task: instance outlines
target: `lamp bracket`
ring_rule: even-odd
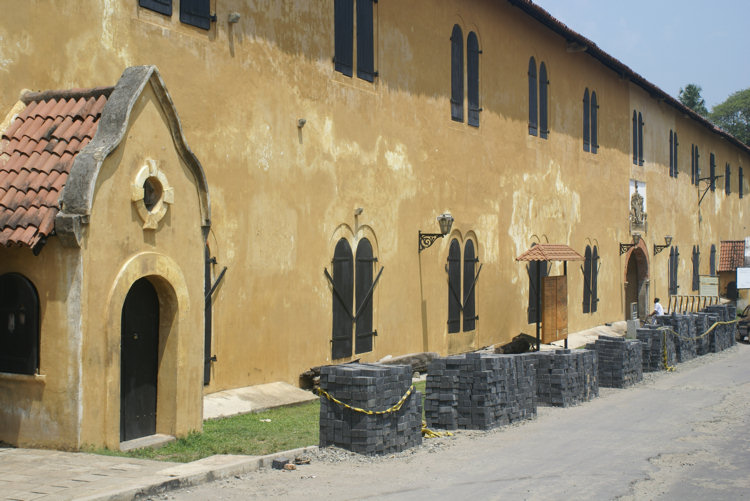
[[[444,238],[445,235],[441,233],[423,233],[419,231],[419,252],[432,246],[435,241],[439,238]]]

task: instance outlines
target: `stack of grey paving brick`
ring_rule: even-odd
[[[631,340],[619,337],[601,336],[594,342],[594,348],[597,353],[598,377],[598,383],[600,387],[624,388],[641,381],[643,372],[642,363],[642,343],[638,340]]]
[[[674,338],[673,334],[666,329],[651,325],[647,325],[642,328],[638,328],[636,332],[637,339],[643,343],[642,350],[642,368],[643,372],[653,372],[662,370],[666,370],[664,354],[666,348],[667,360],[667,365],[672,366],[676,363],[676,359]]]
[[[346,408],[321,395],[320,424],[320,447],[333,445],[362,454],[382,454],[402,451],[421,444],[422,402],[421,393],[413,391],[403,404],[400,410],[391,413],[370,415]],[[383,411],[395,405],[409,389],[412,383],[412,371],[410,366],[385,366],[365,364],[346,364],[321,367],[320,387],[337,399],[353,407],[375,411]]]
[[[691,332],[695,328],[690,329],[693,323],[690,314],[674,314],[654,317],[658,324],[669,327],[673,331],[672,335],[673,339],[676,362],[681,363],[692,359],[697,356],[696,342]]]
[[[536,416],[536,374],[531,357],[524,355],[471,354],[434,359],[429,365],[426,384],[425,419],[429,427],[448,429],[488,429]]]
[[[543,405],[566,407],[588,401],[598,396],[599,391],[597,369],[597,361],[596,352],[591,350],[566,350],[559,350],[534,353],[530,355],[533,359],[536,371],[537,393],[538,404]]]
[[[711,344],[711,351],[715,353],[726,349],[732,346],[736,343],[735,332],[736,324],[722,324],[715,327],[712,333],[713,335],[709,335]],[[730,316],[730,311],[727,305],[710,305],[703,310],[709,314],[709,328],[715,321],[724,322],[734,320],[734,316]],[[717,317],[712,320],[711,316]]]
[[[693,322],[693,337],[696,338],[696,351],[698,356],[702,356],[711,352],[711,342],[710,338],[711,334],[704,335],[710,326],[709,321],[709,314],[702,312],[698,312],[691,315]]]

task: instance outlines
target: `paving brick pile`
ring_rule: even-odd
[[[674,336],[671,332],[661,329],[656,326],[647,325],[643,328],[638,328],[636,332],[637,339],[643,343],[642,350],[642,372],[652,372],[666,370],[664,359],[664,351],[666,345],[667,361],[668,366],[674,366],[676,359]]]
[[[421,394],[414,390],[399,410],[391,413],[370,415],[345,408],[321,395],[320,424],[320,447],[334,445],[358,453],[371,455],[398,452],[421,444],[422,401]],[[365,364],[345,364],[322,367],[320,373],[320,387],[337,399],[353,407],[376,411],[383,411],[395,405],[412,385],[412,371],[410,366],[385,366]]]
[[[596,352],[591,350],[565,350],[538,352],[528,355],[533,358],[536,371],[536,385],[537,401],[539,405],[566,407],[588,401],[598,396],[599,392]]]
[[[689,314],[674,314],[654,317],[658,324],[666,326],[672,329],[676,334],[672,336],[673,340],[676,358],[676,362],[681,363],[692,359],[697,356],[696,341],[694,340],[695,334],[690,333],[695,329],[691,318]]]
[[[536,373],[533,359],[529,354],[515,355],[504,355],[471,353],[466,355],[445,357],[433,360],[428,367],[426,385],[425,418],[428,427],[447,429],[473,429],[484,430],[536,417]]]
[[[735,332],[736,324],[725,324],[723,325],[717,325],[709,336],[710,340],[710,346],[709,350],[714,353],[724,350],[736,344]],[[709,327],[716,321],[724,322],[735,319],[735,316],[730,316],[731,312],[727,305],[712,305],[707,307],[703,310],[709,314]],[[736,316],[736,308],[734,313]]]
[[[711,352],[710,334],[705,336],[701,336],[709,328],[709,317],[708,313],[698,312],[692,314],[691,317],[693,320],[693,337],[697,337],[700,336],[696,341],[696,351],[698,356],[702,356]]]
[[[643,376],[642,359],[642,343],[638,340],[633,340],[617,337],[601,336],[594,342],[594,348],[597,353],[598,375],[598,383],[600,387],[624,388],[641,381]]]

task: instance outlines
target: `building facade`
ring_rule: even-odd
[[[189,312],[184,324],[187,345],[157,371],[176,382],[179,367],[189,374],[186,387],[159,386],[158,393],[178,401],[190,394],[190,416],[184,425],[156,427],[176,435],[201,426],[196,394],[280,380],[296,384],[300,373],[313,366],[426,351],[449,355],[507,341],[520,332],[532,333],[538,315],[534,274],[563,275],[562,262],[530,267],[514,259],[536,243],[568,244],[586,259],[567,266],[568,330],[576,331],[646,311],[652,297],[691,293],[694,262],[700,275],[710,274],[709,252],[723,241],[746,238],[747,185],[742,170],[750,164],[750,149],[719,130],[532,3],[522,0],[429,1],[143,0],[57,4],[36,0],[20,3],[2,19],[3,39],[11,41],[1,62],[0,107],[12,121],[22,89],[46,90],[115,85],[130,66],[156,67],[180,123],[161,120],[168,135],[149,145],[155,151],[183,151],[188,143],[205,175],[206,187],[193,175],[193,197],[175,201],[170,211],[192,199],[191,234],[171,249],[160,236],[180,233],[177,220],[161,219],[147,233],[121,233],[139,217],[132,198],[106,196],[105,220],[97,219],[97,197],[79,221],[83,228],[79,247],[64,247],[55,233],[40,248],[6,241],[0,247],[0,275],[20,274],[34,286],[39,298],[37,363],[30,376],[0,372],[0,441],[76,448],[86,443],[116,445],[121,376],[107,367],[120,358],[117,334],[100,332],[99,324],[117,331],[128,291],[139,278],[157,276],[151,269],[118,283],[115,272],[143,252],[186,257],[180,264]],[[420,250],[420,233],[439,233],[436,216],[449,212],[455,220],[448,234]],[[113,149],[125,184],[143,166],[117,146]],[[78,287],[52,273],[65,259],[80,260]],[[71,393],[80,409],[63,428],[55,429]],[[0,205],[10,213],[9,186],[0,186]],[[44,391],[57,385],[69,392],[49,402]],[[112,409],[106,422],[93,410],[103,400]],[[53,376],[63,354],[75,353],[58,372],[78,376]],[[161,304],[165,304],[157,277],[151,281]],[[118,202],[131,219],[117,218]],[[38,396],[21,397],[36,383]],[[91,382],[105,376],[109,390]],[[156,415],[174,416],[176,404]],[[183,337],[170,338],[160,326],[159,342]]]

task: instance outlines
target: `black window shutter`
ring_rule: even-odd
[[[643,165],[644,163],[643,130],[644,122],[642,117],[642,113],[639,111],[638,116],[639,125],[638,123],[638,145],[639,165]]]
[[[477,261],[475,254],[474,244],[472,240],[468,240],[465,245],[464,253],[463,284],[464,303],[463,308],[463,330],[467,332],[475,329],[476,321],[477,317],[475,313],[475,296],[477,273],[476,265]]]
[[[549,82],[547,76],[546,64],[542,61],[540,64],[539,77],[539,123],[540,137],[546,139],[549,133],[548,126],[548,86]]]
[[[744,198],[743,197],[743,171],[742,166],[738,167],[738,194],[740,199]]]
[[[674,149],[673,158],[673,174],[676,179],[679,171],[678,166],[678,145],[679,145],[677,133],[674,131],[673,151]]]
[[[32,283],[25,277],[17,273],[8,273],[0,276],[0,372],[31,375],[36,373],[39,366],[39,303],[38,294]]]
[[[597,153],[598,149],[598,104],[597,99],[596,92],[592,91],[590,101],[591,113],[590,130],[591,128],[590,137],[590,151],[595,154]]]
[[[582,311],[584,314],[590,312],[591,308],[591,281],[592,259],[591,247],[588,244],[585,249],[583,276],[583,298]]]
[[[143,7],[168,16],[172,16],[172,0],[139,0],[139,6]]]
[[[203,382],[205,386],[210,383],[211,354],[212,334],[212,301],[208,296],[211,290],[212,284],[211,266],[212,262],[208,245],[204,247],[204,295],[206,298],[204,308],[204,377]]]
[[[729,164],[728,162],[725,166],[725,192],[728,196],[731,192],[731,169]]]
[[[715,170],[716,166],[715,161],[715,155],[712,151],[712,153],[710,153],[710,174],[709,172],[710,180],[710,189],[712,192],[715,191],[715,178],[716,174]]]
[[[538,281],[539,285],[547,275],[547,261],[530,261],[527,269],[529,277],[529,293],[528,316],[528,323],[534,323],[541,320],[541,312],[539,311],[538,304],[541,292],[540,287],[538,289]]]
[[[700,158],[699,149],[696,145],[695,147],[695,185],[699,185],[701,172],[699,161]]]
[[[352,313],[353,285],[353,258],[351,248],[346,239],[340,239],[336,246],[332,265],[333,275],[333,287],[332,302],[333,306],[332,337],[332,358],[337,359],[352,356]]]
[[[670,248],[669,267],[668,271],[669,281],[669,295],[676,295],[675,270],[675,248]]]
[[[357,76],[365,81],[373,82],[375,73],[374,68],[373,14],[373,0],[357,0]]]
[[[461,288],[461,271],[460,246],[457,240],[453,239],[450,245],[448,259],[448,328],[449,333],[460,332]]]
[[[210,29],[210,25],[212,18],[210,11],[210,0],[180,0],[180,21],[187,24],[206,30]]]
[[[714,244],[712,244],[710,250],[710,275],[712,276],[716,276],[716,248]]]
[[[529,61],[528,72],[528,82],[529,104],[529,134],[536,136],[538,128],[538,112],[537,103],[538,97],[536,64],[534,57],[531,57]]]
[[[598,307],[598,278],[599,262],[598,249],[596,245],[593,248],[592,260],[591,281],[591,313],[597,312]]]
[[[335,51],[334,62],[335,70],[347,76],[352,77],[353,55],[353,22],[354,16],[352,0],[335,0],[334,7],[334,39]]]
[[[700,252],[698,246],[694,246],[692,252],[692,264],[693,268],[692,273],[692,290],[696,292],[699,288],[699,272]]]
[[[372,247],[368,239],[361,239],[357,245],[355,275],[355,302],[357,315],[355,329],[355,353],[363,353],[372,351],[374,333],[373,328],[373,299],[370,291],[373,284],[373,274],[374,260]]]
[[[463,37],[460,25],[454,25],[451,37],[451,114],[452,120],[456,121],[463,122],[463,112],[464,92],[463,85],[464,81],[463,58]]]
[[[633,164],[637,165],[638,161],[638,122],[637,113],[634,109],[633,113],[632,124],[632,131],[633,153]]]
[[[673,132],[671,129],[669,132],[669,176],[672,177],[674,176],[674,157],[673,136]]]
[[[476,34],[473,31],[469,33],[467,41],[467,82],[468,112],[468,125],[479,127],[479,115],[480,111],[479,102],[479,57],[480,51]]]
[[[590,152],[590,101],[588,87],[584,90],[583,101],[583,150],[586,152]]]

